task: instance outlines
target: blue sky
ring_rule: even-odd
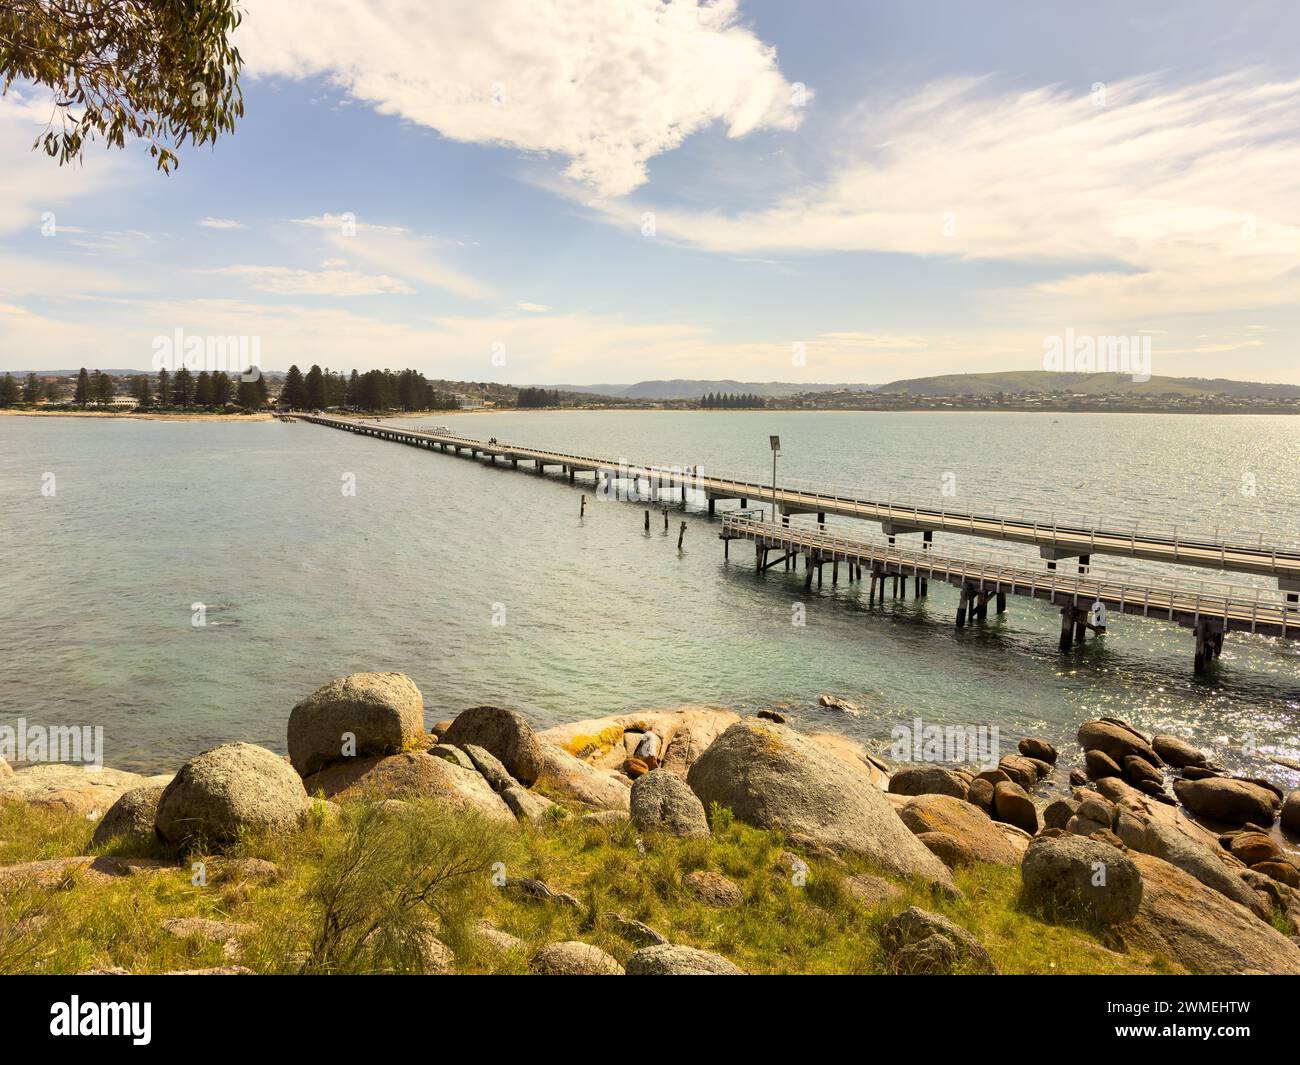
[[[246,118],[212,150],[186,151],[175,175],[157,174],[138,145],[116,153],[93,146],[81,167],[60,169],[27,149],[49,114],[48,95],[17,85],[0,104],[0,369],[150,365],[154,337],[175,333],[257,337],[265,368],[414,366],[434,376],[527,383],[627,382],[656,377],[877,382],[934,373],[1041,368],[1047,337],[1151,335],[1153,373],[1300,382],[1300,15],[1287,3],[1104,3],[615,4],[607,0],[488,0],[474,5],[400,0],[245,0]]]

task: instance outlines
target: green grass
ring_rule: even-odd
[[[714,838],[694,841],[641,835],[629,824],[588,825],[575,818],[514,830],[415,802],[398,814],[358,802],[347,805],[341,818],[319,815],[294,836],[244,838],[225,858],[261,858],[276,863],[280,875],[270,882],[223,878],[217,857],[193,854],[179,868],[108,879],[78,871],[57,885],[0,888],[0,972],[67,973],[111,965],[142,973],[228,964],[221,943],[176,939],[160,927],[167,917],[193,916],[248,923],[258,930],[243,939],[238,964],[267,973],[419,971],[421,963],[405,933],[427,925],[454,951],[459,973],[525,972],[532,953],[544,943],[574,939],[594,944],[624,962],[636,946],[607,915],[613,912],[646,923],[673,942],[717,952],[751,973],[880,973],[890,971],[879,944],[879,928],[894,914],[913,903],[948,916],[983,941],[1001,971],[1011,973],[1123,973],[1168,971],[1161,959],[1112,953],[1089,928],[1050,922],[1019,907],[1019,869],[983,865],[954,874],[964,899],[941,899],[925,883],[901,884],[902,896],[871,909],[847,890],[846,875],[880,872],[858,857],[842,863],[807,857],[807,882],[800,887],[778,859],[786,845],[779,835],[735,823],[725,812],[714,811]],[[76,817],[0,802],[0,865],[87,853],[93,825]],[[696,869],[710,869],[732,879],[743,890],[743,904],[722,910],[701,904],[683,885],[683,876]],[[510,877],[534,876],[580,900],[579,909],[532,900],[494,886],[493,875],[503,870]],[[502,952],[473,933],[481,919],[523,940],[520,948]],[[152,844],[116,844],[104,853],[164,857]],[[190,862],[205,861],[213,872],[206,886],[193,885]]]

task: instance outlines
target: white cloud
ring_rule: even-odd
[[[280,295],[318,295],[343,297],[389,293],[410,294],[413,290],[402,281],[387,275],[366,275],[354,270],[330,269],[315,271],[270,265],[234,265],[210,271],[217,274],[236,277],[260,291]]]
[[[555,152],[570,159],[566,174],[605,195],[623,195],[645,181],[647,160],[679,146],[688,135],[720,120],[733,138],[761,129],[794,129],[810,92],[787,82],[778,67],[775,51],[739,22],[737,0],[659,2],[655,0],[409,0],[248,0],[237,40],[252,75],[329,76],[354,97],[459,141],[500,144],[530,151]]]
[[[491,299],[495,293],[492,287],[446,264],[442,258],[440,243],[432,238],[420,236],[403,227],[358,220],[353,212],[328,214],[291,220],[297,225],[321,231],[331,250],[349,255],[375,268],[427,287],[440,289],[460,297],[473,300]]]
[[[541,304],[522,300],[515,303],[515,309],[527,313],[543,313],[547,312],[551,309],[549,305]]]
[[[1170,89],[1152,77],[1111,84],[1100,108],[1088,94],[1053,88],[999,95],[977,80],[931,84],[892,106],[865,105],[841,134],[849,147],[824,179],[792,189],[780,201],[759,209],[734,213],[655,209],[658,237],[731,253],[861,251],[1035,263],[1064,275],[996,300],[999,312],[1055,316],[1088,312],[1113,319],[1288,304],[1300,299],[1300,81],[1272,83],[1250,72]],[[636,231],[643,205],[627,203],[600,207],[612,221]]]
[[[244,224],[236,220],[220,218],[209,216],[200,220],[197,224],[203,227],[222,230],[242,230],[247,228]]]

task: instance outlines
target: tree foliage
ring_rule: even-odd
[[[146,142],[158,168],[166,173],[179,164],[178,150],[188,141],[192,146],[214,143],[220,134],[230,132],[244,110],[238,79],[243,60],[230,39],[241,19],[236,0],[0,0],[0,93],[6,92],[15,81],[34,83],[52,90],[54,110],[49,123],[34,145],[61,164],[79,160],[88,141],[100,136],[111,147],[122,148],[128,136]]]

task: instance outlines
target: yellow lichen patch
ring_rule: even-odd
[[[586,759],[609,750],[622,740],[624,731],[623,727],[615,725],[604,728],[596,735],[578,734],[569,739],[564,746],[569,753],[581,759]]]
[[[785,753],[786,747],[780,735],[775,728],[762,724],[750,723],[749,726],[752,733],[759,738],[764,752],[772,757],[776,757]]]

